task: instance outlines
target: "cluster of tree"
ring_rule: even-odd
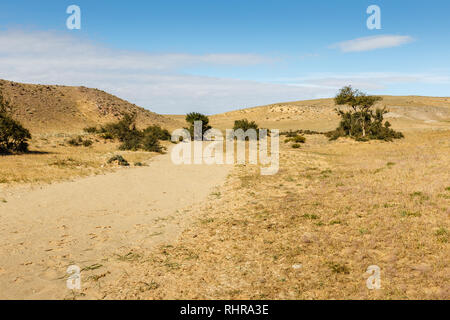
[[[164,129],[156,125],[147,127],[146,129],[142,130],[137,129],[136,124],[136,114],[125,114],[121,120],[115,123],[110,123],[102,127],[98,131],[96,128],[90,127],[85,129],[86,132],[94,133],[100,133],[104,139],[118,139],[121,143],[119,149],[124,150],[142,150],[154,152],[163,152],[165,148],[160,144],[160,140],[169,140],[171,136],[168,130]]]
[[[209,118],[205,115],[197,112],[193,112],[186,115],[186,121],[190,126],[186,128],[189,132],[192,139],[196,138],[194,134],[195,126],[195,122],[200,121],[202,122],[201,129],[201,134],[199,131],[198,134],[203,138],[206,132],[213,128],[209,124]],[[247,119],[241,119],[234,122],[233,130],[237,130],[242,129],[244,133],[248,130],[255,130],[257,137],[259,137],[259,129],[258,124],[254,121],[250,121]]]
[[[399,139],[404,137],[401,132],[397,132],[390,128],[391,124],[387,121],[384,122],[384,115],[389,112],[384,108],[377,108],[373,111],[373,106],[382,99],[381,97],[368,95],[350,86],[341,89],[335,98],[336,105],[346,105],[350,107],[350,110],[345,111],[337,108],[336,111],[341,118],[340,124],[336,130],[327,133],[327,136],[332,140],[347,136],[359,141],[367,141],[373,139],[391,141],[394,139]]]
[[[18,152],[20,153],[28,151],[28,140],[31,139],[31,135],[28,129],[24,128],[20,123],[16,121],[11,117],[9,113],[11,109],[9,102],[5,100],[1,92],[0,93],[0,154],[6,154]]]

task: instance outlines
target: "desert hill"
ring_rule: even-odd
[[[13,117],[19,121],[33,132],[74,132],[79,131],[88,126],[93,126],[115,121],[126,113],[136,113],[138,126],[145,126],[157,124],[165,128],[172,129],[180,127],[177,121],[165,116],[154,113],[100,90],[83,87],[76,87],[53,85],[43,85],[25,84],[3,80],[0,80],[0,90],[6,99],[10,101]]]
[[[211,119],[212,125],[219,128],[229,128],[233,126],[234,120],[245,118],[256,121],[261,127],[285,129],[307,129],[312,130],[325,131],[334,129],[339,121],[339,119],[334,110],[336,107],[333,99],[322,99],[280,103],[228,112],[212,116]],[[448,129],[450,126],[450,98],[411,96],[383,96],[383,100],[376,106],[381,107],[385,106],[391,112],[385,116],[390,122],[399,128],[418,129],[429,127],[431,124],[435,127],[443,127]]]
[[[88,126],[99,125],[118,120],[124,113],[136,113],[138,126],[144,127],[155,123],[170,130],[185,127],[185,115],[161,115],[150,111],[100,90],[83,87],[77,87],[54,85],[44,85],[24,84],[0,79],[0,90],[6,98],[11,103],[13,116],[33,132],[77,132]],[[283,130],[296,129],[305,129],[321,131],[326,131],[334,129],[339,121],[338,117],[335,112],[334,100],[332,98],[279,103],[228,112],[210,116],[212,127],[221,129],[232,128],[235,120],[246,118],[257,122],[261,127],[276,128]],[[383,96],[383,100],[376,106],[381,107],[386,106],[390,113],[385,116],[398,129],[413,129],[438,128],[450,129],[450,97],[392,96]]]

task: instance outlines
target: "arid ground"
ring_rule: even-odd
[[[450,173],[450,98],[386,97],[383,101],[391,111],[388,118],[394,129],[402,131],[406,138],[392,142],[371,141],[362,143],[347,139],[330,141],[322,134],[305,135],[307,141],[296,150],[280,136],[280,171],[274,176],[261,176],[257,165],[214,166],[192,165],[175,166],[170,160],[170,153],[163,155],[146,152],[117,151],[117,144],[80,132],[84,122],[91,126],[97,120],[92,114],[106,110],[99,102],[86,105],[77,100],[83,113],[74,113],[78,122],[68,133],[55,123],[47,133],[41,124],[32,133],[31,154],[0,156],[0,298],[51,299],[416,299],[449,299]],[[260,127],[288,130],[306,129],[324,131],[334,129],[338,122],[331,99],[272,105],[211,116],[212,125],[220,129],[231,128],[234,120],[245,118],[257,121]],[[67,267],[74,264],[82,269],[82,290],[66,289]],[[368,290],[366,269],[373,264],[381,268],[381,290]],[[142,118],[175,126],[183,124],[181,116],[149,116],[143,111]],[[67,138],[78,135],[89,137],[95,143],[88,147],[67,146]],[[132,165],[126,169],[107,164],[107,159],[114,154],[122,154]],[[32,126],[32,115],[38,113],[42,123],[45,115],[37,110],[31,114],[20,111],[17,117]],[[85,91],[64,88],[62,98]]]

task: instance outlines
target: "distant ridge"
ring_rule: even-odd
[[[101,90],[83,87],[52,85],[44,85],[26,84],[4,80],[0,80],[0,89],[7,100],[12,104],[12,116],[33,132],[60,132],[69,133],[78,132],[88,126],[97,126],[120,119],[125,113],[135,113],[137,117],[137,123],[140,128],[155,124],[171,130],[186,126],[184,115],[162,115],[152,112]],[[270,128],[289,129],[301,128],[322,131],[334,129],[339,120],[335,112],[334,100],[330,98],[289,102],[284,102],[238,110],[210,116],[212,125],[220,129],[232,128],[235,120],[246,118],[255,121],[262,127]],[[386,117],[389,121],[401,126],[423,127],[430,123],[439,124],[446,129],[450,124],[450,97],[392,96],[383,96],[380,106],[386,106],[391,112]]]
[[[182,125],[177,121],[166,116],[155,113],[100,90],[83,87],[78,87],[54,85],[44,85],[26,84],[4,80],[0,80],[0,89],[6,99],[10,101],[13,117],[33,132],[72,132],[79,131],[88,126],[95,126],[120,119],[126,113],[136,113],[138,126],[142,127],[156,124],[168,129],[175,129]]]
[[[339,121],[339,117],[336,115],[334,99],[333,98],[324,99],[284,102],[227,112],[211,116],[212,125],[221,128],[229,128],[233,126],[233,121],[239,119],[246,118],[257,122],[261,127],[285,129],[298,129],[298,128],[322,131],[331,130],[335,128]],[[385,106],[391,112],[384,117],[391,122],[402,127],[413,127],[417,128],[425,126],[430,123],[437,124],[441,124],[443,128],[447,128],[450,124],[450,97],[395,96],[382,96],[383,100],[375,107],[381,107]]]

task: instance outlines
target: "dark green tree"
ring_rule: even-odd
[[[202,133],[201,131],[202,136],[202,138],[205,133],[205,132],[212,128],[209,125],[209,118],[205,115],[200,113],[194,112],[186,114],[186,120],[190,125],[190,127],[186,129],[188,130],[190,134],[192,139],[194,139],[194,124],[197,120],[202,122]]]
[[[4,98],[0,91],[0,153],[5,154],[13,152],[27,152],[29,144],[28,145],[28,140],[31,139],[31,135],[29,131],[25,128],[18,122],[13,119],[8,113],[11,109],[9,102]]]
[[[366,141],[364,140],[376,139],[390,141],[393,139],[403,138],[403,134],[390,129],[390,122],[383,123],[384,119],[384,115],[388,112],[385,108],[373,110],[374,105],[383,98],[377,96],[371,96],[349,86],[346,86],[339,91],[335,98],[336,105],[340,106],[345,105],[351,108],[348,112],[340,109],[336,109],[337,114],[341,117],[339,127],[335,130],[327,134],[332,139],[336,139],[341,136],[349,136],[357,140]]]

